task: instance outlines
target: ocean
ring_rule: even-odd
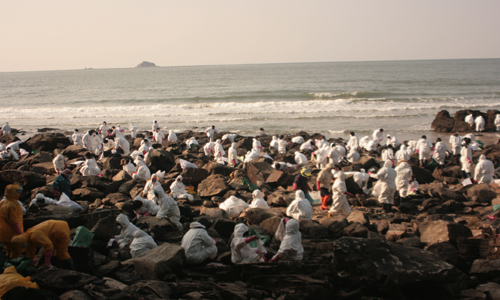
[[[110,125],[120,124],[126,129],[131,122],[140,130],[150,130],[154,119],[164,131],[202,130],[212,125],[224,132],[230,131],[245,135],[256,135],[262,127],[267,134],[299,132],[322,133],[329,137],[348,137],[349,132],[355,131],[360,138],[380,127],[388,134],[396,135],[400,140],[418,137],[423,134],[441,136],[430,131],[431,122],[439,110],[455,111],[468,108],[477,110],[500,109],[500,59],[471,59],[467,60],[443,60],[303,63],[202,66],[74,70],[0,73],[0,124],[7,122],[13,127],[33,134],[39,128],[49,127],[64,130],[97,128],[104,120]]]

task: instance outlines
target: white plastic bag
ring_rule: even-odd
[[[73,211],[78,212],[83,210],[83,208],[77,203],[69,199],[69,197],[64,193],[62,193],[62,194],[59,201],[57,201],[57,205],[58,205],[71,208]]]
[[[193,168],[199,168],[195,164],[185,160],[181,159],[179,159],[179,162],[182,169]]]

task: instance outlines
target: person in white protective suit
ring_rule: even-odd
[[[165,138],[165,136],[163,132],[160,128],[157,128],[153,135],[153,140],[155,144],[162,144]]]
[[[85,148],[91,152],[94,153],[97,145],[93,145],[95,144],[95,140],[92,138],[93,130],[88,130],[82,138],[83,146]]]
[[[234,142],[236,137],[237,137],[237,134],[225,134],[224,136],[223,134],[222,141],[223,141],[227,139],[232,143]]]
[[[475,182],[479,183],[484,183],[491,184],[493,181],[493,177],[495,169],[493,164],[490,160],[486,159],[485,155],[481,154],[476,165],[474,175]]]
[[[477,118],[476,116],[475,123],[476,127],[475,128],[476,132],[480,132],[484,131],[485,121],[484,119],[480,114]]]
[[[3,127],[2,127],[0,131],[1,131],[2,135],[6,135],[11,134],[11,127],[10,127],[8,122],[7,121]]]
[[[214,146],[214,159],[217,160],[221,159],[226,154],[221,143],[221,140],[219,139],[217,139]]]
[[[338,151],[340,156],[340,160],[343,161],[345,158],[346,152],[346,148],[339,144],[335,144],[337,145],[334,147],[336,147]]]
[[[257,189],[252,192],[253,201],[251,202],[249,208],[253,208],[270,209],[270,208],[267,202],[263,199],[261,191]]]
[[[203,149],[206,156],[209,157],[214,155],[215,145],[215,143],[213,142],[208,142],[204,145]]]
[[[109,134],[109,128],[105,120],[99,127],[98,130],[98,132],[101,136],[103,138],[107,137]]]
[[[116,126],[112,126],[112,130],[113,129],[111,134],[115,136],[119,136],[125,138],[124,135],[124,130],[122,129],[120,124],[119,124],[115,127]]]
[[[349,204],[347,200],[346,195],[353,197],[353,195],[347,191],[345,180],[345,176],[344,172],[340,171],[335,174],[335,180],[332,186],[332,205],[328,213],[328,217],[330,217],[337,213],[342,212],[344,215],[346,217],[350,215],[351,211]]]
[[[408,195],[410,191],[409,189],[410,179],[413,175],[412,169],[406,161],[400,161],[399,160],[398,165],[395,169],[396,173],[396,179],[395,181],[396,185],[396,189],[398,192],[399,196],[401,200],[405,199]]]
[[[309,200],[305,196],[303,190],[297,190],[295,193],[295,199],[291,202],[286,211],[286,215],[293,218],[298,220],[303,219],[311,220],[313,213],[313,208]]]
[[[231,146],[228,150],[228,164],[229,166],[236,167],[238,163],[238,161],[237,154],[238,156],[237,149],[237,143],[235,143],[233,142]]]
[[[142,193],[142,196],[150,200],[152,200],[154,197],[154,191],[157,187],[161,188],[162,191],[163,189],[160,182],[159,183],[158,177],[156,174],[152,174],[149,180],[147,180]]]
[[[385,131],[381,128],[379,128],[374,131],[372,135],[373,139],[377,145],[381,143],[383,139],[383,131]]]
[[[365,150],[370,152],[374,152],[377,151],[377,140],[372,140],[368,141],[365,145]]]
[[[301,136],[295,136],[297,137],[293,137],[291,140],[291,142],[296,144],[300,144],[304,143],[304,138]]]
[[[185,143],[188,150],[198,145],[199,145],[199,144],[195,137],[191,137],[190,139],[186,140],[186,142]]]
[[[325,137],[323,135],[320,139],[316,139],[315,142],[315,144],[318,149],[326,146],[329,146],[329,144]]]
[[[95,159],[92,154],[87,152],[85,155],[85,161],[82,165],[80,172],[83,176],[89,176],[98,175],[102,172],[101,171]]]
[[[459,155],[460,153],[462,142],[463,141],[461,136],[457,133],[455,133],[450,136],[449,143],[451,144],[451,148],[453,153],[453,155]]]
[[[118,147],[122,149],[124,153],[124,155],[129,155],[130,153],[130,143],[122,136],[117,136],[119,135],[115,136],[115,144],[117,149]]]
[[[368,174],[373,178],[378,179],[377,186],[378,184],[379,192],[378,201],[382,204],[383,208],[386,213],[390,212],[394,203],[394,196],[396,189],[396,184],[395,182],[397,175],[396,171],[391,167],[393,162],[389,161],[385,161],[383,167],[375,174]]]
[[[263,245],[263,242],[255,235],[251,237],[246,238],[245,235],[249,230],[245,224],[241,223],[235,226],[234,231],[234,235],[233,239],[231,243],[231,260],[234,264],[238,264],[257,263],[265,262],[264,256],[267,251]],[[258,249],[251,248],[248,244],[256,239],[258,245]]]
[[[211,223],[206,218],[201,218],[195,222],[190,223],[190,230],[186,233],[182,239],[181,246],[184,250],[187,264],[199,264],[203,262],[208,259],[215,259],[217,253],[216,240],[212,238],[208,235],[207,230]]]
[[[135,160],[134,162],[137,167],[137,172],[135,172],[132,176],[133,179],[147,180],[151,177],[151,173],[149,169],[144,162],[142,157],[140,156],[138,156]]]
[[[59,174],[67,168],[66,158],[62,154],[58,154],[53,160],[52,163],[53,161],[54,168],[57,174]]]
[[[301,152],[310,153],[313,149],[313,141],[314,140],[310,139],[309,140],[305,142],[302,144],[301,145],[299,149]]]
[[[316,163],[316,167],[319,169],[324,169],[327,164],[329,163],[329,159],[328,157],[330,153],[330,148],[327,144],[327,146],[325,146],[316,150],[316,151],[312,153],[315,154]]]
[[[440,167],[443,167],[448,150],[448,149],[445,143],[443,142],[442,142],[441,138],[437,138],[437,140],[435,146],[435,151],[432,157],[438,163]]]
[[[425,135],[423,135],[416,145],[416,151],[419,155],[420,166],[422,167],[423,166],[428,162],[431,157],[431,149],[433,149],[432,143],[429,141]]]
[[[365,149],[366,149],[366,147],[370,140],[370,137],[369,136],[365,136],[359,140],[359,147]]]
[[[222,203],[219,206],[219,208],[225,210],[229,218],[232,219],[238,217],[242,211],[249,207],[249,204],[233,195],[232,195]]]
[[[149,152],[152,147],[152,145],[151,141],[146,138],[142,140],[139,149],[138,147],[138,151],[139,151],[144,155]]]
[[[409,189],[410,193],[416,193],[419,189],[419,184],[417,180],[415,179],[417,178],[410,178],[410,180]]]
[[[346,146],[348,150],[354,149],[358,150],[357,149],[359,145],[359,140],[357,136],[354,132],[350,132],[350,137],[348,142]]]
[[[474,122],[475,120],[472,114],[470,114],[466,116],[464,121],[470,125],[470,126],[474,126]]]
[[[131,131],[131,138],[135,139],[137,136],[137,128],[132,124],[134,123],[130,123],[129,128],[130,133]]]
[[[269,148],[271,149],[275,148],[274,149],[278,150],[279,144],[278,136],[272,136],[272,139],[269,145]]]
[[[22,143],[22,141],[18,140],[19,141],[15,141],[8,144],[7,145],[6,147],[11,149],[15,151],[20,151],[20,146]]]
[[[400,144],[399,140],[394,136],[388,135],[387,136],[387,140],[386,144],[387,146],[392,145],[395,150]]]
[[[206,129],[205,132],[209,138],[210,141],[213,142],[215,141],[215,133],[219,133],[220,135],[220,131],[215,128],[215,126],[211,126]]]
[[[159,208],[158,212],[156,216],[159,219],[165,218],[169,220],[175,226],[177,230],[182,230],[183,226],[180,222],[180,217],[181,217],[179,208],[177,202],[171,197],[165,194],[161,186],[155,188],[153,201],[154,201],[158,204]]]
[[[58,201],[51,198],[47,197],[41,193],[38,193],[32,201],[30,202],[29,207],[30,207],[33,205],[38,205],[36,206],[43,205],[57,205]]]
[[[103,141],[100,135],[98,135],[94,130],[94,135],[93,133],[92,138],[94,141],[95,146],[96,144],[96,148],[93,154],[96,154],[94,155],[99,156],[101,152],[103,145]]]
[[[494,120],[494,124],[496,127],[496,131],[500,131],[500,114],[497,114]]]
[[[288,142],[284,139],[283,135],[281,135],[278,140],[278,152],[281,154],[286,154],[286,147],[288,146]]]
[[[183,178],[180,174],[176,179],[171,185],[170,188],[172,195],[173,199],[187,199],[190,201],[194,201],[194,196],[186,192],[186,188],[182,181]]]
[[[304,165],[308,164],[308,162],[307,158],[304,154],[299,152],[300,151],[296,151],[294,155],[294,159],[297,165]]]
[[[127,216],[123,214],[119,214],[116,219],[116,220],[118,224],[121,228],[121,233],[118,235],[114,237],[120,248],[123,248],[134,238],[133,234],[137,231],[141,230],[140,229],[130,222]]]
[[[169,130],[169,134],[167,138],[168,141],[172,143],[177,143],[178,139],[176,134],[173,130]]]
[[[353,176],[353,180],[357,183],[360,188],[362,188],[365,193],[367,193],[367,184],[369,179],[369,175],[366,173],[365,169],[361,168],[360,171],[360,172],[355,173]]]
[[[385,161],[390,160],[395,166],[394,159],[393,146],[391,145],[389,145],[386,149],[382,150],[381,157],[382,161]]]
[[[158,246],[152,237],[145,232],[141,230],[139,230],[135,232],[134,231],[132,243],[130,245],[130,251],[132,258],[134,258],[140,255],[145,253],[150,250],[155,248],[158,247]]]
[[[152,133],[154,134],[157,130],[158,128],[159,130],[159,125],[157,121],[158,120],[154,120],[152,126]]]
[[[467,178],[471,177],[472,156],[472,150],[470,145],[470,141],[472,141],[468,138],[464,138],[463,140],[463,144],[461,150],[461,155],[460,159],[462,166],[461,171],[462,169],[463,178]]]
[[[141,216],[147,216],[149,215],[156,216],[159,210],[159,206],[152,201],[151,200],[142,198],[139,194],[134,199],[132,206],[138,220]]]
[[[340,163],[342,159],[341,160],[341,156],[335,143],[331,143],[327,156],[329,160],[329,164],[330,163],[335,165]]]
[[[299,261],[303,259],[303,254],[304,250],[302,244],[302,240],[300,230],[300,224],[297,220],[293,219],[288,219],[283,218],[278,227],[277,232],[282,229],[280,227],[285,227],[285,234],[282,239],[279,250],[278,251],[269,262],[274,262],[278,260],[284,260]],[[274,234],[277,238],[283,234]],[[283,226],[283,222],[287,224]]]
[[[8,146],[5,150],[0,153],[0,158],[5,159],[19,160],[19,156],[14,150],[9,147]]]
[[[128,174],[132,177],[135,172],[137,171],[136,168],[131,162],[129,158],[126,158],[121,160],[122,169]]]
[[[407,150],[407,146],[405,141],[401,146],[399,150],[395,153],[395,160],[399,162],[399,161],[403,160],[407,161],[410,160],[410,151]]]
[[[260,139],[257,135],[254,139],[253,137],[252,148],[253,149],[258,149],[256,150],[261,151],[263,148],[261,144]]]
[[[102,150],[105,151],[111,151],[112,149],[116,149],[116,145],[114,141],[110,138],[105,138],[103,139],[103,143]]]
[[[74,145],[78,145],[83,147],[82,137],[83,137],[81,133],[80,133],[78,129],[75,129],[73,134],[72,136],[72,140]]]
[[[352,147],[349,151],[349,152],[346,157],[349,162],[352,163],[356,163],[358,162],[360,158],[360,154],[356,151],[357,147]]]

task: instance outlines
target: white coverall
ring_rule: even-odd
[[[156,216],[159,219],[164,218],[168,218],[177,228],[177,230],[182,230],[183,226],[180,222],[180,211],[176,201],[171,197],[165,194],[163,190],[164,189],[155,188],[156,192],[157,190],[158,197],[155,196],[154,200],[158,204],[159,208],[158,212]]]
[[[485,121],[484,119],[481,115],[479,116],[475,119],[476,129],[477,132],[481,132],[484,131]]]
[[[497,114],[495,118],[494,123],[496,127],[496,131],[500,131],[500,114]]]
[[[220,139],[217,139],[217,140],[214,146],[214,159],[216,159],[216,160],[224,156],[225,154],[225,150],[224,150]]]
[[[169,134],[167,138],[168,141],[170,142],[177,143],[178,139],[176,134],[173,130],[169,130]]]
[[[298,220],[299,219],[304,219],[311,220],[313,213],[313,209],[309,200],[305,198],[304,192],[301,190],[297,190],[295,193],[295,199],[291,202],[286,211],[286,215]]]
[[[445,143],[441,141],[435,144],[435,151],[433,155],[433,158],[438,164],[443,165],[444,165],[445,157],[446,157],[446,153],[448,150],[448,149]]]
[[[422,138],[418,141],[416,147],[419,152],[418,151],[419,156],[419,160],[429,160],[431,156],[431,152],[432,144],[429,140]]]
[[[357,148],[359,145],[359,141],[357,135],[352,135],[354,136],[350,136],[350,138],[347,144],[347,148],[350,150],[351,149],[357,149]]]
[[[134,201],[139,201],[143,204],[139,209],[134,211],[137,215],[143,215],[147,213],[148,213],[153,216],[157,215],[157,214],[159,210],[159,206],[152,201],[151,200],[142,198],[139,194],[134,199]]]
[[[120,136],[116,136],[115,138],[115,142],[116,148],[120,147],[123,151],[125,156],[130,154],[130,144],[124,137]]]
[[[308,164],[308,160],[307,160],[306,156],[298,151],[296,151],[294,155],[294,158],[297,165],[304,165]]]
[[[296,219],[290,219],[286,224],[286,233],[280,245],[280,247],[276,255],[278,255],[280,259],[299,261],[303,259],[303,254],[304,250],[301,241],[300,224]]]
[[[140,229],[130,222],[127,216],[123,214],[119,214],[116,219],[117,223],[121,226],[121,233],[115,237],[118,244],[120,248],[124,247],[134,238],[133,234],[137,231],[141,230]]]
[[[238,217],[242,211],[249,207],[249,204],[233,195],[232,195],[222,203],[219,206],[219,208],[225,210],[228,215],[230,219]]]
[[[406,145],[401,145],[400,150],[397,151],[395,155],[396,161],[398,162],[402,160],[406,160],[406,161],[410,160],[410,153],[407,149]]]
[[[58,154],[53,160],[52,163],[53,161],[54,168],[57,174],[58,174],[63,171],[66,167],[66,163],[65,158],[62,154]]]
[[[140,157],[137,157],[134,162],[136,164],[137,168],[137,172],[133,174],[132,178],[134,179],[147,180],[151,177],[151,174],[149,169],[144,162]]]
[[[74,145],[78,145],[83,147],[82,136],[83,135],[79,132],[74,132],[72,136],[72,140]]]
[[[153,200],[154,196],[154,190],[158,189],[156,188],[161,188],[161,191],[165,192],[164,191],[158,179],[157,180],[153,182],[152,178],[150,178],[146,183],[143,190],[143,194],[146,194],[148,199],[151,200]],[[153,175],[149,177],[157,176],[153,174]]]
[[[359,161],[360,157],[359,153],[356,151],[357,147],[354,147],[350,149],[348,155],[346,156],[347,160],[351,163],[357,163]]]
[[[304,143],[304,138],[301,136],[295,136],[297,137],[293,137],[291,140],[291,142],[296,144],[300,144]]]
[[[471,173],[472,157],[472,150],[470,146],[469,145],[465,146],[464,144],[461,149],[461,156],[460,160],[462,164],[462,166],[461,170],[466,172],[467,173]]]
[[[103,124],[100,125],[98,131],[102,138],[104,138],[108,136],[109,134],[109,130],[108,132],[109,128],[108,125],[103,123]]]
[[[257,242],[262,250],[257,254],[258,249],[251,248],[245,240],[244,233],[248,231],[248,228],[245,224],[241,223],[235,226],[234,231],[234,237],[231,243],[231,261],[236,264],[258,263],[264,262],[262,255],[268,252],[265,249],[261,240],[257,238]]]
[[[212,156],[214,153],[215,143],[213,142],[207,142],[203,148],[205,155],[208,157]]]
[[[207,136],[211,142],[214,142],[215,140],[215,133],[220,133],[220,131],[214,128],[212,130],[212,127],[208,127],[205,131],[207,135]]]
[[[222,138],[223,141],[227,139],[232,143],[234,143],[235,139],[237,136],[237,134],[225,134]]]
[[[263,146],[262,148],[260,140],[253,138],[252,147],[252,149],[258,149],[256,150],[261,151],[261,149],[263,149]]]
[[[194,199],[193,195],[190,194],[186,192],[186,190],[185,186],[182,181],[183,178],[180,174],[176,179],[171,185],[170,188],[172,195],[173,199],[179,199],[186,198],[190,201],[193,201]]]
[[[158,247],[156,243],[152,237],[145,232],[141,230],[137,230],[139,231],[134,232],[133,236],[134,238],[131,244],[130,245],[130,252],[133,258],[134,258],[148,251],[157,247]]]
[[[165,136],[162,130],[157,130],[159,131],[155,131],[155,133],[153,135],[155,144],[162,144],[165,138]]]
[[[369,179],[369,175],[366,173],[365,169],[361,169],[360,172],[355,173],[353,176],[354,181],[357,183],[360,188],[362,188],[365,193],[367,192],[367,183]]]
[[[38,193],[34,199],[30,202],[29,206],[31,206],[40,202],[44,203],[48,205],[57,205],[57,203],[58,201],[51,198],[47,197],[41,193]],[[43,198],[43,202],[42,200]]]
[[[81,170],[80,168],[80,173],[84,176],[100,175],[101,171],[95,159],[93,158],[89,158],[91,159],[86,159],[82,166]]]
[[[327,156],[329,159],[329,163],[335,164],[335,165],[340,163],[341,161],[341,156],[339,152],[337,147],[333,144],[329,146],[331,147],[330,148],[328,152]]]
[[[301,145],[299,149],[299,150],[303,152],[307,151],[311,151],[312,149],[312,141],[311,139],[307,141],[302,144]]]
[[[262,194],[263,193],[259,190],[254,190],[252,194],[253,199],[249,207],[250,208],[255,208],[268,209],[270,208],[267,202],[263,199]]]
[[[475,125],[474,124],[474,120],[475,122],[473,115],[471,114],[467,115],[465,118],[465,122],[466,122],[471,126]]]
[[[283,139],[278,139],[278,152],[281,154],[286,154],[286,147],[288,146],[288,142],[287,142]]]
[[[398,164],[399,165],[395,168],[396,174],[397,172],[396,179],[396,188],[399,193],[400,197],[406,198],[409,192],[409,180],[413,173],[411,168],[407,162],[402,162]]]
[[[478,183],[485,183],[489,184],[493,182],[493,175],[495,170],[494,167],[493,163],[489,160],[482,154],[481,154],[475,168],[474,177],[474,178],[477,182]]]
[[[127,163],[127,164],[123,166],[123,170],[127,173],[132,177],[135,172],[137,171],[135,166],[130,162]]]
[[[383,138],[383,132],[380,131],[380,129],[376,129],[373,133],[373,135],[372,136],[374,141],[378,144],[381,142],[382,142]]]
[[[6,135],[11,134],[11,128],[8,123],[8,121],[2,128],[1,130],[3,135]]]
[[[137,135],[137,130],[135,126],[131,123],[129,126],[129,129],[131,133],[131,138],[135,139]]]
[[[451,135],[449,141],[450,144],[454,155],[456,155],[460,154],[461,149],[462,139],[460,136]]]
[[[377,185],[379,186],[379,190],[380,192],[378,198],[379,203],[384,204],[394,204],[394,194],[396,190],[396,186],[395,182],[397,175],[396,171],[391,167],[393,162],[389,161],[385,161],[384,167],[379,170],[376,174],[371,174],[372,178],[378,179]]]
[[[235,143],[233,142],[231,146],[228,150],[228,162],[229,166],[233,166],[234,167],[238,163],[237,152],[237,143]]]
[[[186,263],[191,264],[197,264],[201,263],[208,258],[213,259],[217,256],[217,249],[215,240],[209,236],[206,230],[205,226],[197,222],[192,222],[190,225],[190,230],[186,233],[182,239],[181,246],[184,249],[186,258]]]
[[[332,205],[328,213],[332,215],[341,211],[344,215],[346,217],[351,214],[351,210],[345,194],[347,190],[345,182],[345,176],[344,172],[340,171],[335,174],[336,179],[332,186]]]

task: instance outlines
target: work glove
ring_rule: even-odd
[[[146,212],[143,216],[149,216],[150,214],[150,212]]]
[[[274,262],[275,262],[279,260],[279,255],[277,254],[267,262],[271,263]]]
[[[346,191],[344,194],[350,197],[354,197],[355,196],[351,193]]]
[[[320,182],[318,180],[317,182],[317,190],[319,191],[321,188]]]
[[[12,227],[14,231],[16,236],[19,235],[23,234],[22,233],[21,229],[20,228],[18,223],[14,223],[12,226]]]
[[[50,267],[51,265],[50,261],[53,255],[53,252],[49,251],[46,251],[45,254],[45,261],[43,266],[46,267]]]
[[[252,235],[254,236],[245,239],[245,243],[249,243],[259,238],[258,237],[257,235],[256,235]]]
[[[419,150],[417,150],[419,149],[415,150],[415,154],[418,154]]]

